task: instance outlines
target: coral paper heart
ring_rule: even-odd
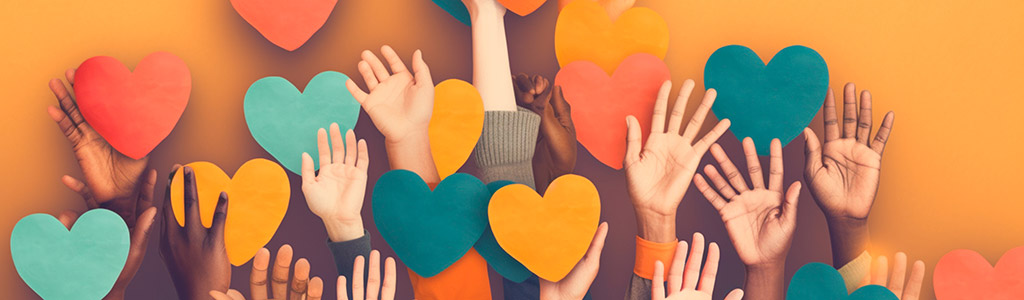
[[[621,169],[625,151],[625,141],[626,133],[625,116],[634,115],[640,122],[643,136],[647,136],[650,130],[653,106],[660,88],[665,81],[670,79],[670,72],[664,62],[650,54],[641,53],[627,57],[610,78],[598,65],[584,61],[575,62],[565,66],[556,75],[555,84],[561,86],[565,98],[572,107],[572,116],[577,132],[577,139],[592,155],[605,165],[617,169]]]
[[[292,51],[300,47],[307,41],[323,26],[336,5],[337,0],[230,0],[232,6],[242,17],[268,40],[285,50]]]
[[[225,245],[230,263],[238,267],[245,263],[272,238],[285,215],[288,207],[290,195],[290,187],[287,174],[277,163],[264,159],[252,159],[241,166],[231,179],[217,166],[209,162],[195,162],[185,165],[192,168],[195,174],[199,203],[200,217],[202,225],[207,228],[211,227],[216,206],[221,190],[228,193],[228,209],[225,227]],[[171,185],[171,193],[172,209],[179,226],[184,226],[183,172],[175,172]]]
[[[555,33],[555,53],[560,66],[564,67],[573,62],[580,61],[589,61],[594,63],[610,75],[625,58],[637,53],[648,53],[662,60],[666,55],[669,42],[668,26],[664,19],[652,9],[641,7],[635,7],[627,10],[612,23],[604,8],[598,2],[578,0],[571,3],[562,9],[556,22]]]
[[[544,4],[547,0],[499,0],[497,1],[510,11],[518,15],[522,16],[526,16],[535,11]]]
[[[128,229],[122,218],[114,212],[104,209],[93,209],[81,215],[74,224],[70,231],[59,221],[51,215],[43,214],[34,214],[24,217],[15,225],[11,235],[10,243],[11,257],[18,274],[32,290],[44,299],[100,299],[107,295],[115,283],[125,264],[130,246]]]
[[[458,171],[468,159],[482,133],[484,117],[483,103],[480,95],[473,85],[461,80],[449,79],[438,84],[435,88],[433,115],[428,126],[428,133],[430,141],[432,155],[439,175],[442,179]]]
[[[999,260],[993,268],[983,256],[974,251],[964,249],[951,251],[940,259],[935,268],[933,280],[936,299],[941,300],[980,299],[1006,300],[1013,299],[1024,299],[1024,246],[1008,250]]]
[[[187,65],[175,55],[165,52],[155,52],[142,59],[133,72],[114,58],[105,56],[93,57],[83,62],[76,71],[74,87],[78,106],[86,121],[112,146],[121,153],[134,159],[139,159],[149,154],[172,131],[188,103],[191,87],[191,77]]]
[[[596,187],[587,179],[578,175],[568,174],[553,180],[543,198],[526,185],[518,184],[509,185],[500,189],[492,196],[488,209],[488,216],[495,238],[505,251],[541,278],[551,281],[559,281],[568,274],[587,251],[597,229],[600,216],[600,198]]]
[[[838,271],[831,266],[821,263],[809,263],[800,268],[791,279],[786,294],[786,300],[820,300],[824,299],[833,300],[898,300],[900,299],[885,287],[877,285],[869,285],[861,287],[849,294],[842,276]]]

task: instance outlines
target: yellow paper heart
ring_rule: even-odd
[[[204,227],[210,228],[220,192],[225,191],[228,195],[228,209],[224,237],[229,260],[233,266],[240,266],[252,258],[259,249],[266,245],[276,232],[287,211],[290,195],[290,188],[288,176],[278,164],[265,159],[252,159],[241,166],[236,172],[233,178],[229,178],[218,166],[209,162],[194,162],[186,165],[195,172],[201,222]],[[175,172],[171,185],[171,206],[179,226],[184,226],[183,172]]]
[[[564,7],[558,17],[555,29],[555,54],[561,67],[575,61],[591,61],[599,66],[610,75],[625,58],[635,53],[649,53],[663,60],[666,54],[669,42],[668,26],[664,19],[652,9],[641,7],[635,7],[627,10],[612,23],[606,11],[599,3],[592,1],[577,0]]]
[[[454,174],[466,162],[473,150],[482,132],[484,115],[483,103],[480,95],[473,85],[461,80],[449,79],[436,85],[435,90],[433,114],[428,129],[432,155],[439,175],[442,180],[449,175]]]

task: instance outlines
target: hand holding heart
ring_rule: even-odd
[[[190,166],[180,169],[176,165],[173,172],[184,172],[183,192],[184,196],[184,226],[179,226],[171,205],[171,185],[169,181],[163,209],[163,229],[161,233],[160,253],[169,272],[179,297],[183,299],[207,299],[211,290],[225,292],[230,288],[231,267],[225,245],[224,232],[228,206],[228,195],[221,191],[210,228],[205,228],[201,222],[200,211],[200,204],[196,181],[196,175]]]

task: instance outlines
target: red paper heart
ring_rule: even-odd
[[[1018,247],[1008,251],[1000,258],[995,267],[991,266],[987,260],[975,251],[967,250],[955,250],[944,255],[939,261],[935,268],[933,280],[936,298],[937,300],[984,299],[994,300],[1001,299],[1024,299],[1024,247]]]
[[[104,56],[96,56],[85,61],[76,69],[74,87],[79,108],[86,121],[112,146],[124,155],[138,160],[147,155],[172,131],[188,103],[191,87],[191,77],[188,67],[179,57],[167,52],[155,52],[144,58],[137,66],[133,72],[115,58]]]
[[[599,66],[589,61],[578,61],[567,64],[556,75],[555,84],[562,87],[563,95],[572,108],[572,116],[577,132],[578,141],[599,161],[612,168],[621,169],[625,151],[626,124],[625,117],[633,114],[639,121],[645,138],[649,133],[653,107],[659,90],[663,83],[670,78],[670,71],[662,60],[652,54],[638,53],[630,56],[621,62],[611,77]]]
[[[230,0],[232,6],[243,18],[267,39],[276,45],[288,51],[293,51],[301,46],[317,31],[322,27],[335,7],[337,0]]]

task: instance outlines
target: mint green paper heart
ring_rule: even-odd
[[[716,90],[718,95],[711,109],[718,118],[732,120],[730,129],[740,141],[747,136],[753,138],[759,155],[769,155],[771,139],[779,138],[784,146],[798,136],[814,117],[822,105],[828,88],[829,76],[826,62],[815,50],[802,46],[791,46],[779,51],[766,66],[759,56],[749,48],[737,45],[729,45],[716,50],[709,58],[705,66],[704,77],[706,88]]]
[[[74,224],[70,231],[57,219],[47,214],[33,214],[20,219],[13,229],[10,242],[12,259],[19,275],[31,289],[44,299],[101,299],[111,290],[125,264],[130,246],[128,228],[120,216],[113,212],[105,209],[93,209],[81,215]]]
[[[848,295],[845,283],[839,272],[831,266],[821,263],[809,263],[799,269],[792,278],[786,295],[787,300],[870,300],[900,300],[893,293],[883,286],[875,285],[868,285],[860,288]]]
[[[325,71],[313,77],[307,85],[305,91],[301,92],[286,79],[279,77],[265,77],[253,83],[246,93],[243,106],[246,123],[256,142],[291,172],[301,175],[301,154],[305,152],[312,156],[315,170],[319,168],[317,145],[317,132],[319,128],[329,128],[331,123],[338,123],[343,135],[345,131],[354,128],[359,116],[360,106],[344,85],[350,79],[347,75],[332,71]]]
[[[474,246],[477,251],[499,274],[507,279],[517,283],[521,283],[530,277],[532,274],[529,270],[500,247],[489,225]],[[515,184],[515,182],[505,180],[492,182],[487,184],[489,195],[493,195],[498,189],[510,184]]]
[[[372,206],[375,223],[381,235],[405,265],[421,276],[430,277],[439,273],[464,256],[480,237],[487,225],[487,206],[490,195],[485,185],[474,176],[463,173],[456,173],[447,177],[432,191],[429,187],[417,174],[407,170],[392,170],[382,175],[375,184],[372,196]]]

